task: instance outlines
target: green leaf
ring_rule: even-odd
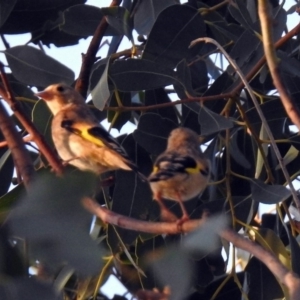
[[[281,202],[285,200],[289,197],[291,196],[291,192],[285,187],[281,185],[268,185],[257,179],[251,179],[251,187],[252,197],[255,201],[267,204],[275,204]]]
[[[231,120],[220,115],[215,113],[207,108],[203,105],[202,105],[198,115],[198,120],[201,127],[201,135],[208,135],[214,133],[219,132],[223,130],[228,129],[233,127],[233,123]]]
[[[15,78],[22,82],[26,84],[44,87],[55,83],[64,82],[70,85],[74,80],[74,72],[56,60],[45,54],[41,51],[37,49],[30,46],[16,46],[8,49],[4,52],[9,65]]]

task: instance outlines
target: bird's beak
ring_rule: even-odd
[[[36,93],[34,93],[34,95],[47,101],[47,100],[51,100],[53,97],[52,93],[46,90],[41,91]]]

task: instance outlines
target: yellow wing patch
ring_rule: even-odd
[[[82,123],[73,123],[71,127],[71,128],[74,132],[75,133],[80,136],[84,139],[92,143],[101,147],[105,146],[104,145],[103,141],[100,139],[92,135],[87,131],[91,128],[88,124]]]

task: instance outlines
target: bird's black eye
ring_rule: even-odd
[[[66,89],[62,86],[60,84],[57,88],[57,91],[60,92],[64,92],[65,90]]]

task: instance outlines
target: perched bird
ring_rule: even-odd
[[[49,108],[54,116],[52,122],[52,139],[59,155],[64,161],[76,167],[81,170],[88,170],[98,174],[113,170],[122,169],[137,172],[142,179],[145,179],[144,175],[139,172],[136,164],[131,161],[123,148],[99,123],[86,104],[84,98],[72,88],[64,84],[56,84],[48,86],[45,90],[36,93],[37,96],[45,100]]]
[[[157,200],[160,206],[162,218],[174,220],[174,215],[168,210],[162,201],[163,198],[176,201],[180,204],[183,215],[180,220],[183,221],[190,219],[183,203],[199,195],[206,187],[209,181],[210,167],[209,160],[205,159],[200,147],[199,137],[195,132],[187,128],[180,127],[172,131],[169,136],[166,150],[158,156],[154,164],[153,171],[148,178],[153,194],[154,199]]]

